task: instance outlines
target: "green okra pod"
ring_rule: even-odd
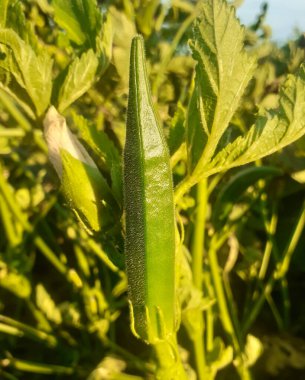
[[[129,99],[128,104],[126,142],[124,153],[124,195],[126,215],[126,240],[125,247],[130,306],[133,331],[140,338],[150,343],[155,343],[161,339],[166,339],[175,329],[175,226],[172,175],[170,167],[168,149],[159,120],[154,109],[150,90],[145,61],[144,44],[142,36],[137,36],[132,40],[130,63]]]

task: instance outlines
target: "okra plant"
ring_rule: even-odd
[[[43,285],[38,283],[35,288],[36,300],[33,304],[34,291],[20,268],[11,269],[6,263],[7,274],[0,274],[0,285],[24,301],[38,323],[36,328],[0,314],[0,331],[12,335],[29,337],[54,350],[70,352],[69,363],[48,364],[14,358],[10,355],[0,361],[0,374],[9,379],[17,379],[6,369],[92,380],[154,378],[162,380],[226,378],[255,379],[256,363],[263,351],[263,342],[252,327],[267,302],[279,329],[287,328],[289,317],[287,275],[305,223],[305,203],[299,202],[300,210],[281,253],[276,238],[280,202],[284,195],[284,169],[268,158],[305,136],[305,58],[299,50],[291,60],[299,65],[276,81],[282,83],[270,109],[258,81],[271,75],[259,47],[252,48],[254,30],[246,30],[237,19],[234,4],[224,0],[200,0],[195,4],[191,2],[173,2],[173,10],[164,2],[124,2],[118,7],[99,8],[96,0],[58,1],[40,1],[32,8],[50,22],[58,44],[56,48],[44,49],[24,15],[21,2],[0,1],[4,11],[0,19],[1,74],[0,101],[49,160],[54,169],[44,162],[50,176],[56,173],[49,185],[57,182],[63,196],[60,203],[53,196],[46,196],[43,216],[56,212],[76,259],[61,249],[51,228],[40,219],[46,236],[38,234],[40,221],[19,207],[5,170],[0,174],[0,195],[1,215],[12,253],[21,243],[23,235],[33,236],[33,244],[57,273],[65,279],[74,302],[57,305]],[[87,341],[94,335],[99,349],[93,356],[103,358],[94,371],[86,365],[91,349],[76,359],[74,329]],[[156,36],[166,36],[166,23],[178,14],[184,17],[171,42],[157,48],[152,44]],[[177,93],[170,102],[162,99],[169,82],[166,75],[178,75]],[[265,235],[265,248],[244,241],[247,234],[253,239],[258,221]],[[284,310],[282,314],[274,303],[273,290],[280,289]],[[235,284],[245,283],[246,294],[236,296]],[[290,176],[302,184],[302,169]],[[19,27],[14,13],[23,21]],[[178,67],[170,71],[176,58]],[[127,335],[127,345],[119,335]],[[36,129],[43,126],[43,137]],[[117,90],[105,89],[103,83]],[[186,51],[185,34],[189,36]],[[155,54],[161,56],[157,65]],[[69,208],[76,219],[70,218]]]

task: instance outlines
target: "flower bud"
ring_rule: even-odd
[[[60,178],[62,177],[62,162],[60,152],[61,148],[62,149],[68,152],[73,157],[91,166],[96,168],[96,165],[87,152],[78,140],[76,136],[68,129],[65,118],[59,114],[54,106],[51,106],[48,111],[45,117],[43,122],[44,128],[44,135],[48,146],[49,154],[49,158],[57,173]]]
[[[100,172],[92,159],[74,134],[67,127],[65,118],[52,106],[48,111],[43,122],[44,126],[44,133],[49,151],[49,158],[57,173],[61,181],[61,188],[68,204],[82,225],[89,232],[98,231],[103,227],[110,226],[113,222],[113,211],[111,206],[115,206],[112,194],[106,181]]]

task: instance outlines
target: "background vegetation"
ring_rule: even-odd
[[[122,205],[121,155],[124,141],[128,85],[128,67],[130,40],[138,32],[144,36],[154,100],[162,120],[170,149],[175,184],[182,179],[187,169],[184,139],[185,118],[193,84],[194,64],[187,43],[196,14],[196,2],[179,0],[169,2],[149,1],[111,0],[100,2],[100,12],[96,12],[95,1],[78,0],[75,9],[70,1],[24,0],[0,1],[0,237],[0,379],[114,379],[153,378],[154,358],[149,347],[134,338],[130,330],[122,240],[108,235],[91,236],[79,226],[58,190],[60,184],[55,172],[48,161],[46,144],[42,135],[42,120],[49,105],[54,104],[89,149],[95,139],[103,150],[93,151],[118,203]],[[305,216],[305,139],[301,138],[291,146],[262,161],[274,169],[265,174],[251,166],[231,170],[226,174],[213,177],[210,183],[206,227],[208,239],[227,223],[233,226],[228,239],[218,252],[230,311],[241,335],[248,338],[245,348],[257,379],[305,379],[305,260],[304,256],[305,238],[302,232]],[[305,39],[302,34],[280,47],[270,41],[271,30],[264,22],[267,5],[258,11],[257,22],[247,29],[245,43],[249,52],[258,55],[259,64],[232,123],[232,134],[247,131],[260,107],[275,108],[278,104],[278,90],[288,73],[295,73],[305,58]],[[189,369],[189,377],[194,379],[195,357],[191,340],[195,309],[204,309],[206,324],[214,325],[213,336],[217,338],[207,356],[209,371],[219,379],[234,379],[237,375],[234,369],[232,347],[219,319],[207,263],[203,262],[206,270],[204,299],[199,299],[194,289],[182,312],[183,326],[179,332],[183,358]],[[185,237],[184,290],[190,287],[188,258],[198,220],[195,207],[196,190],[194,189],[179,202],[180,223],[184,225]],[[282,270],[280,277],[275,277],[279,266]]]

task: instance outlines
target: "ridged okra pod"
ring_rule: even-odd
[[[161,126],[153,105],[145,61],[144,44],[142,36],[137,36],[132,40],[130,63],[129,96],[127,118],[126,143],[124,153],[124,195],[126,215],[126,239],[125,248],[130,307],[133,331],[139,337],[149,343],[155,343],[170,336],[175,329],[175,226],[172,175],[170,167],[168,150]]]

